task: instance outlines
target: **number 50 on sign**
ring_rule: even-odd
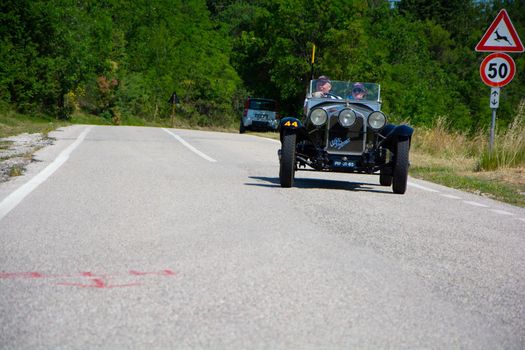
[[[515,64],[512,58],[508,55],[504,53],[492,53],[483,60],[480,67],[480,73],[482,81],[487,85],[493,87],[501,87],[507,85],[513,78],[515,74]]]

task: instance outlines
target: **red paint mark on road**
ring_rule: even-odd
[[[171,270],[170,270],[167,269],[160,272],[141,272],[133,270],[131,270],[129,271],[130,275],[139,276],[151,275],[164,276],[174,276],[175,274],[176,273]]]
[[[105,281],[109,278],[109,275],[103,274],[96,274],[90,271],[85,271],[77,274],[67,275],[44,274],[39,272],[0,272],[0,279],[55,279],[88,278],[90,282],[86,283],[67,282],[55,283],[55,285],[72,286],[82,288],[92,288],[103,289],[138,286],[143,284],[137,282],[122,284],[109,284]],[[145,276],[176,276],[175,272],[169,269],[165,269],[160,271],[148,272],[134,270],[130,270],[126,275],[130,276],[140,277]],[[119,276],[113,276],[114,278]]]
[[[26,278],[41,278],[46,277],[42,274],[37,272],[16,272],[12,273],[6,272],[0,272],[0,279],[5,279]]]
[[[71,283],[57,283],[57,285],[72,286],[82,288],[99,288],[97,289],[111,288],[128,287],[141,285],[141,283],[134,283],[115,285],[106,284],[102,279],[92,279],[93,284]]]
[[[110,277],[109,275],[101,274],[96,274],[92,272],[88,271],[86,272],[81,272],[80,275],[82,277],[95,278],[106,279]],[[76,276],[72,276],[70,277],[74,277]]]

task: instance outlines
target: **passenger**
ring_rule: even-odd
[[[367,93],[366,89],[363,84],[358,82],[359,83],[355,83],[352,88],[351,96],[349,96],[349,99],[361,100],[366,98],[367,97]]]

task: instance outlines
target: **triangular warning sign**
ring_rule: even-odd
[[[479,52],[524,52],[524,47],[505,9],[502,9],[498,14],[476,47],[475,50]]]

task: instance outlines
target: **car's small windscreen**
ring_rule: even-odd
[[[330,81],[331,85],[330,94],[331,94],[350,101],[354,100],[371,101],[380,101],[380,85],[375,83],[366,83],[347,81],[337,81],[333,80]],[[311,94],[317,91],[320,91],[319,85],[317,80],[311,80],[309,88],[309,93]]]
[[[276,105],[275,101],[265,100],[260,100],[252,99],[251,101],[250,99],[249,109],[257,110],[274,111],[276,110]]]

